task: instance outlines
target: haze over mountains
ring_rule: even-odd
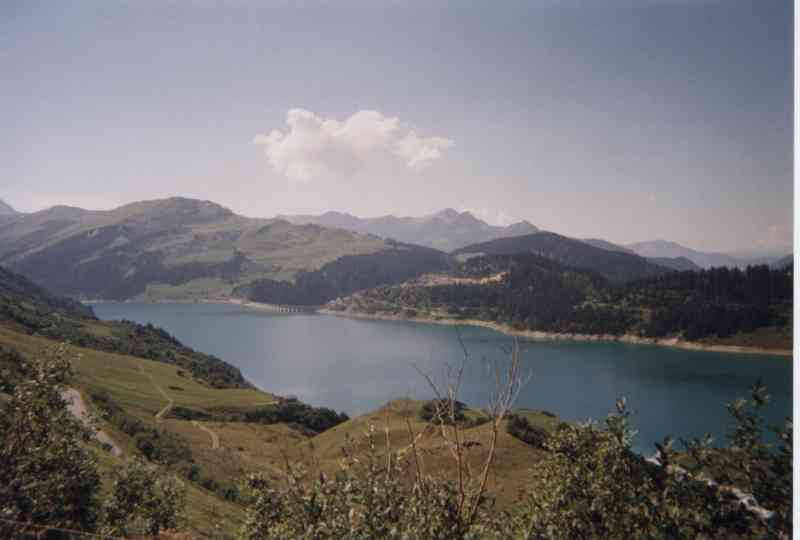
[[[727,267],[746,267],[747,265],[764,264],[783,266],[792,260],[790,255],[770,255],[746,257],[713,252],[706,252],[692,249],[670,241],[656,240],[633,243],[622,246],[600,239],[582,239],[583,242],[603,249],[642,256],[657,264],[662,264],[677,270],[695,270],[700,268]]]
[[[468,211],[460,212],[449,208],[427,216],[417,217],[398,217],[391,215],[374,218],[359,218],[350,214],[330,211],[320,215],[283,215],[278,217],[296,224],[313,224],[344,229],[356,232],[372,234],[385,238],[391,238],[401,242],[413,243],[449,252],[467,245],[503,237],[518,236],[539,232],[537,227],[526,221],[522,221],[506,226],[491,225],[476,217]]]

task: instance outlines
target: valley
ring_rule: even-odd
[[[108,490],[112,476],[139,457],[185,482],[187,502],[184,528],[197,537],[236,538],[253,508],[242,479],[258,473],[276,489],[290,489],[287,465],[332,478],[340,469],[343,449],[356,455],[377,451],[380,459],[389,459],[385,449],[408,458],[401,482],[410,487],[418,478],[417,465],[443,481],[458,482],[449,440],[457,433],[467,451],[463,467],[478,468],[492,454],[495,465],[485,487],[499,512],[517,507],[520,491],[538,486],[530,471],[552,456],[541,442],[587,419],[603,419],[621,394],[642,407],[630,422],[639,434],[630,447],[638,456],[652,455],[655,442],[670,434],[699,438],[710,431],[718,445],[726,444],[728,415],[722,405],[746,393],[755,380],[765,380],[774,398],[766,419],[778,424],[791,409],[790,363],[776,356],[791,357],[791,267],[699,270],[681,258],[645,258],[600,240],[582,241],[539,230],[465,245],[450,253],[360,232],[242,217],[208,201],[169,199],[132,204],[106,213],[60,207],[36,214],[7,214],[0,224],[0,361],[5,393],[25,377],[19,360],[42,357],[59,342],[65,342],[74,372],[65,395],[79,396],[84,408],[98,419],[96,439],[87,442]],[[492,389],[485,369],[506,362],[515,338],[521,338],[520,357],[531,378],[521,390],[512,413],[494,433],[484,408]],[[421,372],[446,385],[448,366],[461,365],[463,370],[458,397],[464,404],[464,422],[452,433],[422,417],[432,398]]]

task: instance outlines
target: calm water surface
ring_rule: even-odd
[[[471,406],[485,406],[494,383],[486,367],[486,360],[504,361],[513,339],[487,328],[455,327],[407,322],[358,320],[315,314],[280,315],[221,304],[171,304],[103,303],[92,306],[102,319],[127,319],[161,326],[194,349],[213,354],[240,368],[248,379],[265,390],[283,395],[294,395],[308,403],[359,415],[397,397],[431,398],[431,394],[414,365],[443,382],[449,365],[459,366],[465,356],[458,340],[459,332],[469,354],[459,397]],[[784,357],[687,351],[662,347],[611,343],[525,343],[520,343],[523,368],[531,376],[515,406],[550,410],[566,420],[602,419],[613,408],[616,397],[625,395],[636,414],[637,450],[650,454],[654,443],[669,434],[685,438],[702,436],[706,431],[721,441],[730,426],[725,404],[744,394],[760,376],[773,396],[765,416],[771,426],[791,415],[792,391],[792,362]]]

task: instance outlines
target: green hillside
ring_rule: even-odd
[[[595,271],[614,283],[619,283],[662,274],[669,271],[668,268],[654,264],[643,258],[632,254],[604,249],[550,232],[539,232],[529,235],[497,239],[464,247],[452,253],[461,261],[473,256],[486,255],[510,255],[528,253],[551,259],[569,267]]]
[[[179,198],[134,203],[109,211],[89,211],[77,208],[59,207],[21,216],[0,226],[0,263],[23,274],[52,291],[77,298],[127,299],[135,297],[185,299],[229,296],[235,287],[247,285],[261,278],[290,282],[298,272],[312,272],[344,256],[363,256],[395,249],[378,237],[312,225],[294,225],[285,221],[247,218],[211,202]]]

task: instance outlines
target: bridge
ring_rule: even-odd
[[[275,312],[291,314],[292,313],[315,313],[320,306],[296,305],[268,304],[258,303],[259,307],[263,309]]]

